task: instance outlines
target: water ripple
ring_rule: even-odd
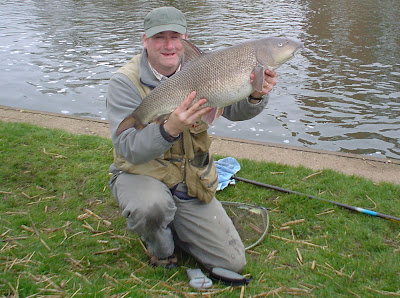
[[[72,1],[29,0],[25,1],[8,0],[0,3],[0,87],[2,91],[0,104],[104,119],[107,84],[113,72],[142,50],[141,42],[143,17],[152,8],[172,4],[184,11],[188,19],[190,39],[205,51],[226,47],[242,41],[267,35],[286,36],[302,40],[306,47],[300,55],[279,69],[279,83],[271,94],[269,105],[262,114],[249,121],[233,122],[220,118],[210,130],[210,134],[297,145],[321,149],[400,158],[400,2],[383,0],[356,0],[351,2],[319,0],[239,0],[224,2],[215,0],[205,1],[194,0],[184,1],[119,1],[92,0]]]

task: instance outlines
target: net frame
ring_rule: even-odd
[[[261,232],[261,236],[257,240],[250,244],[245,247],[245,250],[248,250],[256,246],[262,242],[265,238],[268,232],[269,226],[269,218],[268,209],[264,207],[260,206],[256,204],[251,204],[238,202],[226,201],[220,201],[228,215],[230,216],[234,224],[240,235],[244,228],[240,226],[237,226],[239,221],[244,217],[242,216],[252,215],[252,219],[259,218],[259,225],[255,226],[251,226],[252,224],[250,221],[250,216],[247,217],[249,222],[249,226],[256,232]],[[239,216],[233,211],[233,207],[241,211],[243,215]],[[236,219],[231,217],[232,213],[240,220],[234,220]],[[259,226],[263,227],[260,230]],[[254,211],[257,210],[257,212]]]

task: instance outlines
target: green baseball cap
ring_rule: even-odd
[[[165,31],[172,31],[177,32],[181,34],[185,34],[187,30],[187,25],[185,17],[183,13],[179,10],[173,7],[160,7],[155,9],[154,9],[147,14],[144,19],[144,27],[145,33],[148,38],[158,33]]]

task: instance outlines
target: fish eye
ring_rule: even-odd
[[[282,47],[283,45],[283,43],[278,43],[278,47]]]

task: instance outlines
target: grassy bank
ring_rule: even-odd
[[[108,167],[112,160],[112,145],[110,140],[92,136],[79,136],[56,130],[43,129],[32,125],[0,123],[0,296],[40,297],[44,295],[98,297],[201,296],[187,285],[186,269],[198,266],[194,260],[185,254],[180,254],[180,267],[173,270],[149,267],[141,241],[136,236],[128,232],[107,186]],[[322,296],[400,296],[400,224],[349,211],[325,202],[277,192],[237,181],[236,186],[230,186],[217,194],[219,200],[253,203],[270,208],[270,228],[266,239],[247,254],[248,264],[244,272],[253,275],[253,281],[244,288],[231,288],[216,284],[207,293],[214,297],[259,297],[271,295]],[[315,173],[308,169],[285,166],[273,163],[264,163],[240,160],[242,168],[238,174],[243,177],[400,217],[400,186],[386,183],[376,184],[361,178],[347,176],[330,171]]]

